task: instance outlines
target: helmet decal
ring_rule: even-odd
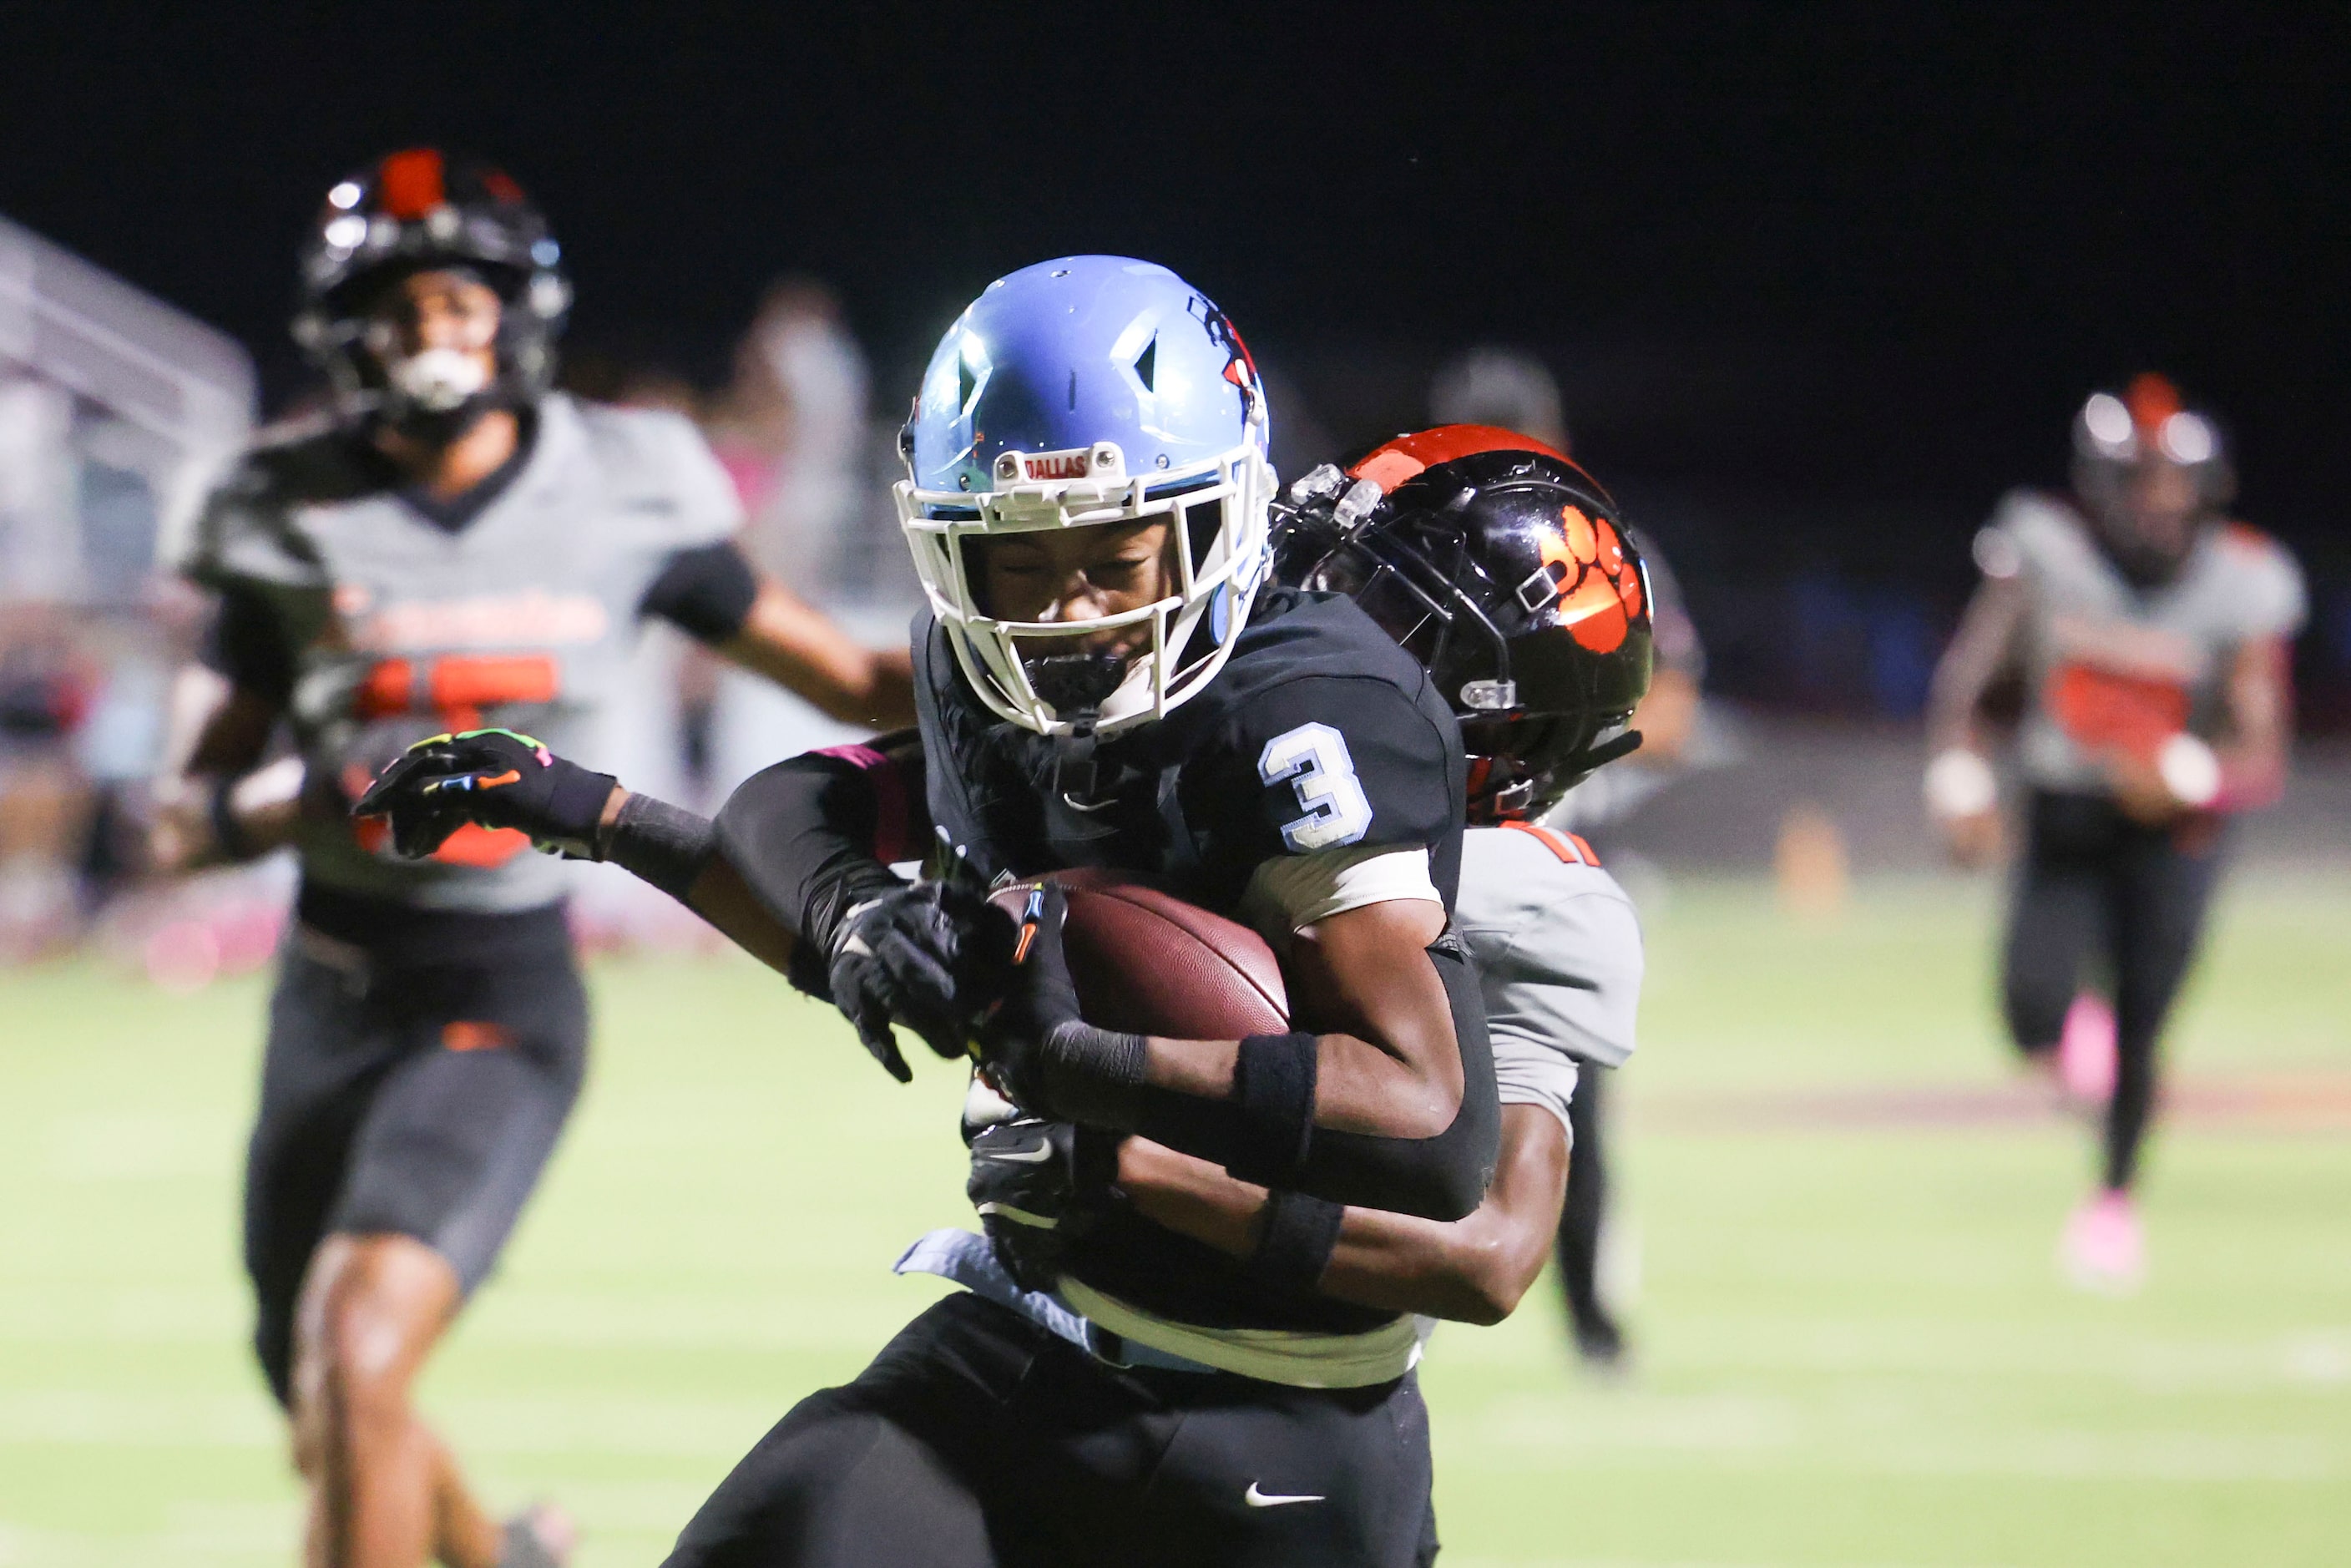
[[[381,208],[386,215],[403,222],[420,219],[446,204],[443,155],[437,149],[424,148],[394,152],[382,159],[379,172]]]

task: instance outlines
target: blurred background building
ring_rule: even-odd
[[[185,651],[194,605],[161,569],[214,470],[243,444],[251,424],[256,384],[250,358],[237,341],[18,225],[0,217],[0,956],[41,953],[67,941],[131,863],[120,832],[138,789],[156,766],[168,669]]]

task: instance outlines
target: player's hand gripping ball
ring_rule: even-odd
[[[519,830],[543,850],[593,860],[601,819],[618,780],[557,757],[537,739],[509,730],[492,728],[436,736],[413,745],[386,768],[352,808],[354,816],[389,818],[395,851],[405,858],[428,857],[464,824]]]
[[[1012,947],[1013,923],[977,892],[955,883],[925,880],[853,907],[842,922],[830,964],[828,985],[835,1003],[852,1022],[870,1054],[903,1083],[913,1076],[890,1033],[893,1020],[911,1029],[942,1058],[963,1058],[975,1020],[994,1001]]]
[[[987,1076],[1007,1097],[1033,1114],[1056,1115],[1052,1092],[1079,1062],[1062,1059],[1086,1056],[1087,1036],[1107,1034],[1085,1024],[1062,938],[1069,908],[1066,892],[1050,880],[1027,888],[1008,961],[1002,974],[1002,993],[979,1023],[973,1037],[973,1050]]]

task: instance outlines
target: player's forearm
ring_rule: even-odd
[[[1398,900],[1349,910],[1298,933],[1285,970],[1292,979],[1296,1009],[1332,1027],[1315,1034],[1314,1123],[1317,1127],[1402,1138],[1435,1137],[1453,1123],[1462,1102],[1464,1075],[1452,1001],[1427,950],[1445,927],[1442,905],[1418,900]],[[1211,1099],[1231,1096],[1238,1066],[1238,1041],[1149,1040],[1145,1082],[1174,1092]]]
[[[2225,692],[2231,732],[2230,741],[2215,749],[2220,769],[2219,790],[2211,805],[2223,810],[2256,809],[2274,802],[2283,791],[2288,767],[2293,700],[2290,649],[2282,640],[2272,638],[2247,643],[2233,654]]]
[[[1466,1218],[1447,1224],[1357,1207],[1348,1207],[1318,1287],[1325,1294],[1360,1305],[1487,1324],[1507,1317],[1540,1272],[1556,1227],[1564,1186],[1566,1145],[1555,1117],[1535,1106],[1513,1106],[1505,1112],[1500,1168],[1482,1204]],[[1270,1192],[1198,1159],[1138,1137],[1121,1145],[1118,1185],[1140,1213],[1158,1223],[1237,1258],[1252,1259],[1263,1243]]]
[[[154,811],[147,834],[150,862],[159,871],[176,873],[258,857],[291,841],[297,824],[303,768],[296,758],[259,769],[279,712],[268,699],[237,687],[212,670],[191,664],[176,676],[171,696],[164,748],[168,768],[153,786]]]
[[[1490,1061],[1485,1046],[1482,1004],[1473,978],[1443,975],[1424,942],[1434,936],[1411,910],[1375,904],[1322,923],[1318,934],[1334,986],[1315,985],[1321,1009],[1353,1018],[1353,1031],[1259,1037],[1242,1042],[1147,1040],[1130,1130],[1221,1166],[1237,1176],[1342,1202],[1450,1221],[1474,1211],[1494,1166],[1499,1132]]]
[[[764,583],[741,627],[716,648],[723,656],[791,690],[835,718],[883,730],[913,724],[914,719],[911,657],[905,647],[872,649],[853,641],[825,617],[773,581]]]

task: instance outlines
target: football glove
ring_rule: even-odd
[[[973,1136],[967,1192],[1000,1258],[1023,1289],[1048,1291],[1058,1284],[1071,1241],[1082,1239],[1106,1215],[1118,1198],[1113,1185],[1120,1135],[1037,1118],[1024,1118],[987,1126]]]
[[[395,852],[406,858],[429,857],[464,823],[522,831],[541,849],[576,858],[595,859],[601,818],[617,781],[612,776],[589,770],[554,755],[537,739],[501,727],[436,736],[411,746],[386,768],[351,809],[354,816],[389,818]]]
[[[943,1058],[965,1057],[974,1021],[994,998],[994,983],[1006,967],[1013,939],[1012,923],[977,892],[948,883],[927,881],[893,890],[852,907],[841,923],[827,978],[832,999],[852,1022],[869,1052],[901,1082],[912,1078],[889,1028],[893,1020],[905,1024]]]
[[[973,1052],[997,1090],[1031,1113],[1113,1127],[1131,1127],[1144,1081],[1146,1044],[1144,1036],[1100,1029],[1084,1022],[1062,942],[1068,897],[1058,884],[1046,881],[1030,889],[1008,956],[993,985],[1002,993],[990,1004],[974,1033]]]

